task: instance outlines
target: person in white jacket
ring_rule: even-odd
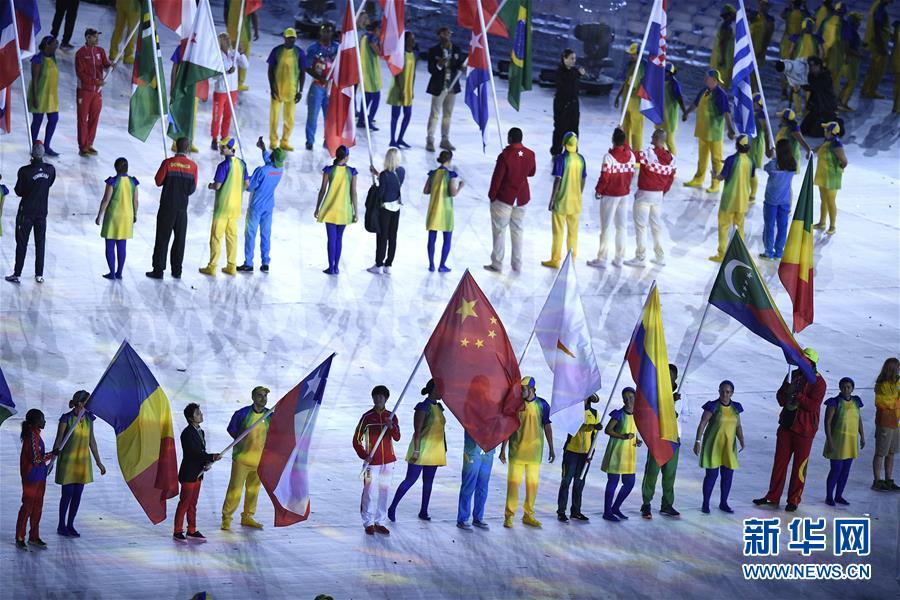
[[[211,146],[212,150],[218,150],[220,139],[229,138],[232,117],[231,106],[237,103],[238,91],[238,69],[246,69],[250,66],[247,57],[233,48],[228,34],[223,32],[218,35],[220,48],[225,69],[225,74],[215,78],[211,127]],[[228,97],[230,91],[231,104],[229,104]]]
[[[675,158],[667,148],[667,132],[662,129],[657,129],[653,132],[651,145],[643,151],[638,153],[637,158],[640,168],[638,179],[638,189],[634,196],[633,211],[636,239],[636,252],[634,258],[624,261],[627,266],[644,267],[646,258],[645,237],[648,219],[653,239],[655,256],[649,260],[659,266],[665,266],[665,254],[661,241],[662,236],[661,225],[661,209],[663,197],[669,190],[674,180],[676,169]]]

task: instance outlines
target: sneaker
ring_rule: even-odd
[[[79,156],[82,157],[90,157],[91,155],[90,153],[85,150],[81,151],[79,151]]]
[[[602,518],[607,521],[615,522],[619,522],[621,520],[613,514],[609,513],[603,513]]]
[[[650,520],[652,519],[652,512],[650,504],[643,504],[640,509],[640,511],[642,518]]]
[[[146,277],[153,279],[160,279],[160,280],[164,278],[164,273],[155,271],[145,272]]]
[[[635,257],[631,259],[625,260],[623,264],[627,265],[627,266],[643,268],[645,265],[645,260],[640,258]]]
[[[542,261],[541,264],[542,266],[555,269],[559,269],[560,265],[559,262],[558,262],[550,260],[546,261]]]
[[[525,515],[522,520],[522,523],[527,526],[537,528],[541,528],[542,526],[541,522],[534,517],[533,516]]]
[[[212,150],[217,151],[219,148],[218,141],[214,138],[213,137],[211,144],[211,148]]]
[[[504,528],[513,528],[513,517],[511,516],[507,516],[504,518],[504,522],[503,524]]]
[[[292,152],[295,150],[294,147],[290,146],[288,143],[282,142],[280,146],[281,149],[287,152]]]
[[[390,530],[386,527],[380,524],[375,523],[377,524],[374,525],[375,532],[384,535],[390,535]]]
[[[173,539],[177,542],[187,543],[187,538],[183,532],[178,532],[173,534]]]
[[[896,491],[900,490],[900,486],[896,485],[893,479],[889,479],[883,481],[885,488],[889,491]]]
[[[708,193],[712,194],[719,193],[721,188],[721,186],[719,180],[715,180],[715,181],[710,187],[705,190]]]
[[[216,272],[214,267],[206,266],[208,267],[203,267],[198,270],[202,274],[214,277],[216,276]]]
[[[428,152],[434,152],[435,148],[434,143],[432,139],[427,139],[426,142],[425,146],[425,150]]]
[[[439,145],[440,148],[451,151],[455,151],[456,147],[450,142],[448,138],[442,138],[442,139]]]
[[[835,227],[831,227],[826,230],[826,235],[833,235],[836,233],[836,229]]]
[[[375,532],[375,528],[373,524],[369,526],[365,526],[365,533],[368,535],[373,535],[374,537]]]
[[[463,530],[470,531],[472,530],[472,526],[470,524],[461,521],[456,523],[456,527]]]
[[[377,274],[381,274],[383,268],[377,265],[374,265],[366,269],[368,273]]]
[[[201,535],[203,534],[198,531],[187,533],[187,537],[194,541],[205,542],[206,540],[205,536]]]
[[[48,546],[44,541],[38,538],[28,540],[28,545],[41,549],[46,549]]]
[[[774,256],[769,254],[765,252],[758,254],[758,257],[764,260],[774,260]]]
[[[265,264],[260,267],[261,272],[268,273],[269,271],[269,265]]]
[[[708,260],[713,262],[720,263],[722,262],[724,257],[718,254],[708,257]]]
[[[623,262],[622,258],[618,257],[617,257],[613,259],[611,264],[615,267],[620,268],[622,266]]]
[[[15,543],[16,548],[20,550],[24,550],[27,551],[27,547],[24,540],[19,540],[17,539]]]
[[[172,272],[170,276],[176,279],[181,279],[181,272],[176,273]]]
[[[650,259],[650,262],[659,266],[665,266],[666,264],[665,257],[663,256],[654,256],[656,257]]]
[[[825,223],[817,223],[813,225],[813,229],[820,230],[824,230],[826,227]]]
[[[488,524],[482,521],[475,520],[474,519],[472,524],[473,526],[483,530],[489,530],[490,528]]]
[[[791,503],[787,503],[785,509],[788,512],[795,512],[797,509],[798,507],[799,506]]]
[[[99,154],[97,150],[92,146],[91,146],[87,148],[87,152],[92,155],[97,155]]]
[[[702,188],[703,184],[702,180],[701,180],[692,179],[683,183],[684,187],[695,188]]]
[[[679,517],[680,513],[672,507],[664,507],[659,510],[660,514],[671,517]]]
[[[589,517],[579,512],[577,513],[571,513],[570,518],[581,521],[589,521]]]
[[[487,264],[489,265],[484,265],[483,268],[488,271],[496,273],[500,273],[501,269],[497,267],[496,267],[492,264]]]
[[[600,268],[602,269],[606,267],[606,259],[599,259],[588,260],[587,263],[588,266],[596,268]]]
[[[8,282],[17,284],[20,283],[20,279],[18,275],[13,274],[5,277],[4,279]]]
[[[191,143],[190,151],[193,153],[198,153],[199,151],[198,147],[196,145],[192,144]]]
[[[762,497],[752,500],[753,504],[759,506],[771,506],[776,508],[779,506],[778,502],[771,501],[766,497]]]
[[[223,531],[230,531],[231,529],[231,520],[232,519],[223,517],[221,522],[220,529]]]
[[[418,516],[419,519],[426,521],[430,521],[431,519],[431,517],[426,513],[419,513]]]
[[[308,142],[305,145],[306,150],[311,151],[313,148],[313,144]]]
[[[263,524],[255,520],[251,517],[241,517],[241,526],[248,527],[256,529],[263,529]]]
[[[237,270],[236,266],[232,265],[228,265],[225,267],[223,267],[221,271],[226,274],[232,276],[236,275],[237,271]]]
[[[383,266],[382,269],[382,273],[384,274],[388,274],[388,276],[391,272],[391,267],[389,266]]]
[[[44,277],[40,275],[38,275],[34,277],[35,281],[35,282],[40,284],[43,283],[44,283]]]
[[[239,92],[242,92],[249,91],[250,87],[248,85],[244,84],[239,84],[238,89]]]
[[[244,264],[241,265],[236,267],[236,271],[240,272],[251,273],[254,271],[254,267],[250,265]]]
[[[563,513],[557,513],[557,519],[561,522],[565,523],[569,521],[569,518]]]

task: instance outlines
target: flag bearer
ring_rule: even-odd
[[[204,472],[208,470],[213,462],[220,460],[221,455],[206,452],[205,433],[200,426],[203,421],[203,414],[198,404],[190,403],[184,409],[184,415],[188,423],[180,435],[182,450],[182,460],[177,477],[181,487],[179,501],[175,512],[173,537],[175,541],[185,543],[189,539],[203,543],[207,539],[197,530],[196,509]],[[187,517],[187,536],[183,528],[185,516]]]
[[[678,443],[674,444],[672,457],[662,466],[657,463],[652,453],[648,451],[642,483],[642,497],[641,516],[646,519],[652,519],[651,503],[655,492],[656,483],[661,470],[662,474],[662,497],[660,514],[671,517],[677,517],[681,515],[674,507],[674,487],[679,457],[680,443],[680,438]],[[680,401],[680,393],[676,392],[678,371],[676,365],[669,363],[669,370],[673,393],[673,402]]]
[[[241,515],[241,525],[256,529],[262,529],[263,525],[254,519],[260,486],[260,481],[257,470],[268,432],[269,424],[266,413],[267,396],[270,390],[263,386],[256,386],[251,393],[252,404],[244,407],[233,413],[227,429],[230,436],[235,439],[253,426],[251,432],[234,446],[232,453],[232,465],[230,477],[222,510],[221,530],[229,531],[232,519],[245,489],[244,509]],[[262,423],[255,425],[262,419]]]
[[[385,407],[390,394],[387,386],[377,385],[371,392],[374,408],[363,414],[355,429],[353,440],[353,447],[359,457],[367,461],[360,507],[360,511],[366,534],[371,535],[378,533],[385,535],[391,534],[386,526],[389,493],[394,465],[396,461],[392,443],[401,439],[397,415],[391,416]]]
[[[571,518],[576,520],[585,521],[590,519],[581,512],[582,494],[585,480],[582,476],[582,472],[587,462],[589,452],[592,446],[597,430],[601,429],[597,410],[591,408],[591,404],[597,403],[600,399],[595,393],[584,400],[584,422],[575,435],[567,435],[562,464],[562,476],[557,501],[557,517],[560,522],[567,522]],[[568,502],[569,489],[573,482],[571,510],[567,518],[566,513]]]

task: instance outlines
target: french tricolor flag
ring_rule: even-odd
[[[37,35],[41,28],[38,9],[36,0],[14,0],[15,12],[15,19],[13,18],[12,3],[8,0],[0,1],[0,90],[7,87],[14,82],[21,72],[19,61],[34,54],[36,50],[36,41]],[[18,29],[20,53],[16,53],[16,24]]]
[[[640,106],[640,112],[656,125],[664,122],[664,105],[665,67],[667,47],[666,37],[667,33],[667,0],[655,0],[650,17],[650,26],[646,44],[646,49],[648,56],[644,76],[637,93],[641,99]]]
[[[272,411],[266,441],[257,470],[259,478],[273,503],[275,510],[274,526],[279,527],[288,526],[307,519],[310,513],[309,452],[314,427],[321,403],[334,354],[332,354],[278,402]]]

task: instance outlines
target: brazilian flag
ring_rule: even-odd
[[[532,0],[508,0],[497,16],[504,24],[509,32],[513,32],[513,45],[508,76],[508,102],[517,112],[520,107],[520,97],[522,90],[532,90]]]

